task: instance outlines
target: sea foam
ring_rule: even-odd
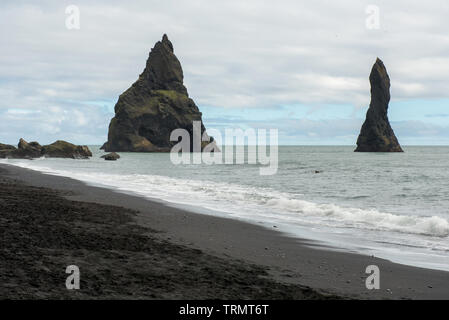
[[[329,227],[352,228],[363,230],[383,231],[439,237],[449,237],[449,221],[443,217],[431,216],[403,215],[383,212],[373,209],[345,207],[330,203],[317,203],[304,199],[302,195],[280,192],[272,189],[219,182],[188,179],[181,179],[157,175],[127,174],[86,173],[52,169],[48,167],[37,165],[31,162],[24,161],[13,164],[26,168],[37,170],[42,172],[74,178],[90,184],[106,186],[119,190],[134,193],[144,197],[160,199],[168,202],[193,206],[197,206],[226,213],[236,217],[242,217],[250,220],[283,223],[288,224],[325,225]]]

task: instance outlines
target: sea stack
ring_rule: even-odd
[[[360,134],[357,141],[357,147],[355,152],[403,152],[403,151],[390,125],[387,114],[388,110],[388,106],[390,99],[390,79],[383,63],[378,57],[372,68],[370,76],[371,92],[371,100],[369,108],[366,115],[366,119],[362,126]]]
[[[189,98],[187,90],[183,83],[183,71],[180,63],[174,53],[173,45],[164,33],[162,40],[157,42],[151,51],[144,70],[135,83],[120,96],[115,106],[115,116],[110,122],[107,142],[101,147],[107,152],[168,152],[178,141],[170,141],[170,135],[174,129],[184,129],[188,131],[191,137],[190,146],[193,146],[193,121],[199,121],[201,125],[201,133],[206,141],[201,143],[202,148],[214,139],[207,137],[202,120],[202,115],[193,100]]]

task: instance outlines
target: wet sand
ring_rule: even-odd
[[[240,221],[198,214],[139,197],[116,192],[108,189],[89,186],[73,179],[42,174],[34,171],[0,164],[0,225],[2,236],[0,264],[0,298],[63,299],[80,298],[121,299],[320,299],[340,297],[362,299],[449,299],[449,272],[405,266],[374,257],[334,251],[307,240],[291,238],[277,231]],[[65,288],[65,267],[72,263],[81,268],[81,290],[69,291]],[[380,269],[380,290],[368,290],[365,285],[367,265],[377,265]]]

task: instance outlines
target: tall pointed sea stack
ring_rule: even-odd
[[[371,102],[366,115],[366,119],[361,129],[357,142],[357,147],[355,152],[403,152],[403,151],[390,125],[387,114],[390,97],[390,79],[383,63],[378,57],[370,73],[371,95]]]
[[[205,130],[202,120],[202,115],[193,100],[189,98],[187,90],[183,83],[183,73],[181,65],[174,53],[173,46],[165,34],[161,40],[157,42],[151,51],[144,70],[135,83],[120,96],[115,106],[115,117],[110,121],[108,140],[102,147],[106,152],[168,152],[176,142],[170,141],[170,133],[177,128],[187,130],[190,134],[191,140],[193,137],[192,121],[201,121],[201,135]]]

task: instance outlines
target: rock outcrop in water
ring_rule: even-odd
[[[370,73],[371,95],[371,102],[366,115],[366,119],[361,129],[357,142],[357,147],[355,152],[403,152],[403,151],[390,125],[387,114],[390,97],[390,79],[383,63],[378,57]]]
[[[48,145],[42,147],[41,153],[44,157],[61,158],[86,159],[93,156],[91,152],[87,146],[83,146],[75,145],[65,141],[59,140],[52,144]]]
[[[144,70],[135,83],[120,96],[115,106],[115,116],[110,123],[107,142],[101,147],[107,152],[168,152],[177,142],[170,141],[170,133],[177,128],[187,130],[191,136],[190,146],[193,146],[193,121],[201,121],[201,134],[206,133],[202,120],[202,115],[193,100],[189,98],[187,90],[183,83],[183,71],[180,63],[174,53],[173,46],[165,34],[161,41],[157,42],[151,51]],[[201,149],[212,140],[206,136],[207,141],[201,143]]]
[[[15,146],[0,144],[0,158],[26,159],[30,159],[42,157],[58,158],[87,159],[93,155],[87,146],[79,146],[60,140],[57,141],[52,144],[43,146],[36,142],[27,143],[24,139],[20,139],[17,149]]]
[[[120,159],[120,155],[114,152],[110,153],[109,153],[105,155],[101,156],[101,158],[105,159],[107,161],[115,161],[119,159]]]

